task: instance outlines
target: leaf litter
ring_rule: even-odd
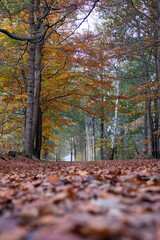
[[[12,158],[5,155],[0,161],[0,240],[39,240],[43,239],[48,240],[106,240],[104,239],[113,240],[160,240],[160,162],[157,160],[147,160],[143,159],[107,161],[83,162],[51,162],[43,163],[20,156]]]

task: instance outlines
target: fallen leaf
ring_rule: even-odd
[[[56,175],[52,175],[48,176],[48,182],[51,184],[57,183],[59,181],[59,177]]]
[[[80,170],[79,169],[78,174],[82,176],[87,176],[88,174],[89,173],[85,170]]]
[[[109,169],[109,173],[114,174],[117,172],[117,168],[115,166],[111,166]]]

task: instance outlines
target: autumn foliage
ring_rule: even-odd
[[[0,58],[0,112],[1,116],[0,123],[0,150],[5,151],[12,150],[21,151],[39,158],[50,154],[55,160],[58,153],[60,160],[64,158],[62,145],[66,145],[69,151],[74,153],[74,160],[93,160],[133,158],[137,156],[149,157],[158,159],[160,155],[159,142],[160,111],[159,104],[160,86],[159,82],[160,76],[159,15],[160,11],[159,1],[110,1],[96,0],[86,1],[82,0],[70,1],[42,1],[31,0],[33,1],[15,2],[1,1],[0,44],[1,53]],[[82,31],[82,24],[88,20],[89,26],[89,16],[93,26]]]

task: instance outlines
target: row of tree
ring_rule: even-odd
[[[160,115],[160,101],[159,96],[160,88],[160,4],[158,0],[147,0],[82,1],[52,1],[32,0],[28,1],[12,3],[0,0],[2,19],[0,24],[1,40],[1,79],[0,83],[1,93],[1,124],[1,150],[24,148],[25,153],[40,158],[41,150],[43,157],[47,157],[49,152],[55,154],[57,160],[70,152],[71,160],[82,160],[125,158],[135,157],[135,155],[158,158],[160,157],[159,141]],[[94,10],[98,17],[93,30],[75,32]],[[69,150],[65,151],[67,145]]]

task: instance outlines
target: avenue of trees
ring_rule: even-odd
[[[137,157],[160,158],[160,148],[159,143],[160,131],[160,0],[67,0],[30,0],[20,1],[0,0],[0,121],[0,151],[7,151],[12,150],[21,151],[30,156],[59,160],[63,159],[66,155],[70,155],[70,160],[80,160],[84,161],[96,160],[133,158]],[[80,29],[84,22],[93,15],[94,27],[90,28]]]

